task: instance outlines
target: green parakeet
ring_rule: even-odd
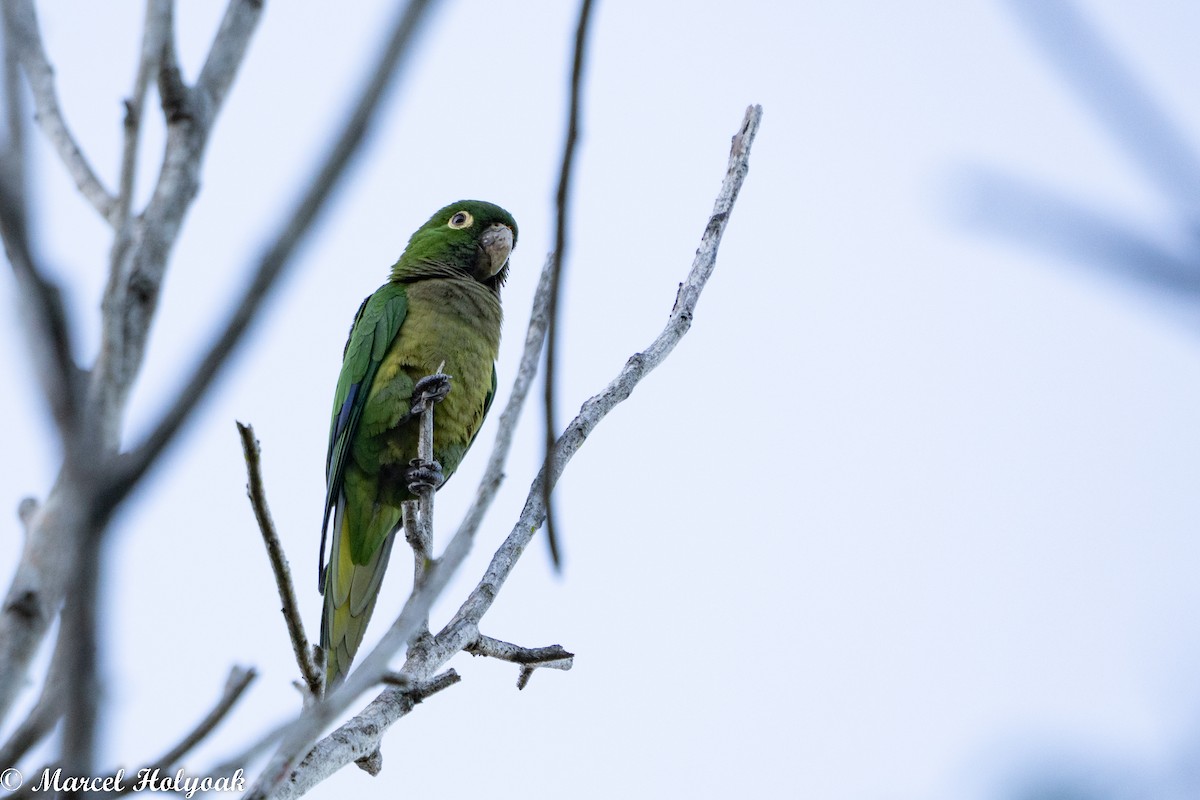
[[[342,681],[362,641],[402,518],[401,502],[416,498],[410,489],[410,461],[418,457],[419,415],[412,413],[415,383],[439,370],[452,377],[451,389],[434,412],[434,455],[446,480],[454,473],[478,432],[494,396],[502,315],[499,293],[507,275],[509,255],[517,240],[517,224],[506,210],[483,201],[460,201],[440,209],[412,236],[385,284],[362,303],[350,332],[335,393],[327,459],[327,485],[321,545],[320,588],[324,595],[321,641],[326,657],[326,687]],[[324,565],[326,532],[332,515],[333,531],[328,566]]]

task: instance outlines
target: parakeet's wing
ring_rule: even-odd
[[[467,446],[468,451],[473,444],[483,426],[482,424],[485,419],[492,405],[496,392],[498,383],[495,366],[493,363],[491,378],[491,383],[490,388],[485,398],[484,403],[483,411],[480,417],[480,424],[478,425]]]
[[[399,283],[387,283],[365,300],[358,311],[345,348],[343,364],[335,393],[327,457],[327,483],[319,559],[319,590],[324,592],[326,538],[332,509],[341,493],[346,464],[354,437],[376,373],[389,347],[394,340],[407,313],[408,302],[405,286]]]

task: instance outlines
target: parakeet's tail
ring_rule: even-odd
[[[351,560],[347,523],[342,512],[343,501],[335,514],[330,562],[327,566],[321,627],[321,645],[326,657],[326,690],[332,688],[343,680],[359,647],[376,602],[379,590],[387,565],[395,536],[394,532],[388,536],[366,564],[358,565]]]

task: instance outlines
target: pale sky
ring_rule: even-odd
[[[1051,188],[1175,247],[1187,242],[1182,220],[1055,71],[1005,2],[634,3],[599,0],[592,39],[564,308],[560,418],[564,422],[660,331],[701,236],[745,105],[762,103],[764,120],[714,274],[682,346],[591,436],[557,492],[567,570],[555,577],[539,535],[483,623],[484,633],[530,647],[558,643],[578,654],[571,672],[541,671],[518,693],[514,666],[460,655],[452,663],[465,680],[428,701],[386,734],[379,778],[349,767],[309,794],[312,798],[477,797],[770,797],[965,800],[1012,799],[1047,775],[1083,780],[1097,798],[1195,797],[1200,721],[1199,581],[1200,325],[1194,306],[964,224],[964,170],[980,166]],[[499,370],[502,402],[512,379],[536,276],[554,235],[553,205],[575,3],[458,1],[443,6],[345,185],[207,404],[116,522],[107,567],[103,764],[132,766],[157,756],[209,709],[232,663],[256,666],[261,675],[237,710],[186,765],[197,774],[298,709],[297,673],[249,502],[234,420],[253,423],[263,447],[267,489],[314,639],[321,610],[315,578],[330,403],[346,332],[361,299],[380,285],[411,232],[440,206],[466,196],[503,204],[519,221]],[[334,13],[327,2],[270,3],[215,131],[197,200],[176,250],[126,430],[135,441],[186,375],[339,120],[391,14],[391,3],[363,1]],[[113,185],[143,3],[40,3],[43,29],[68,120],[104,181]],[[1199,142],[1200,4],[1089,0],[1079,5],[1193,142]],[[0,442],[0,574],[6,582],[19,552],[18,500],[49,491],[57,460],[18,324],[13,280],[4,279],[0,361],[7,375]],[[83,361],[93,357],[109,234],[37,136],[39,253],[66,288]],[[538,461],[540,413],[527,409],[503,495],[433,623],[456,609],[514,520]],[[495,418],[436,505],[441,542],[458,523],[486,459]],[[223,4],[183,3],[178,20],[183,63],[193,78]],[[366,643],[381,634],[408,592],[408,562],[398,547]],[[161,129],[149,129],[141,185],[150,187],[161,152]]]

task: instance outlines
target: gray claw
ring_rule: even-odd
[[[440,372],[422,378],[415,384],[411,400],[410,415],[417,416],[424,412],[427,403],[437,404],[448,395],[451,388],[450,384],[452,377]]]
[[[421,458],[411,459],[405,473],[405,477],[409,490],[414,494],[419,494],[426,489],[437,489],[445,480],[441,465],[436,461],[425,462]]]

